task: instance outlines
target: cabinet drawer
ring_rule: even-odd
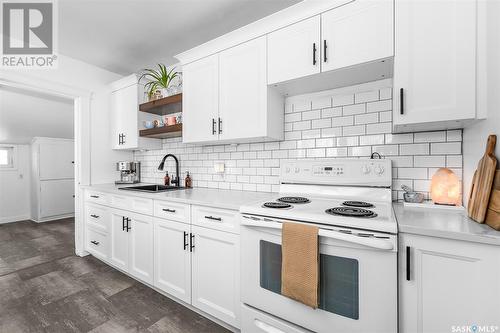
[[[111,195],[110,199],[110,203],[114,208],[118,208],[139,213],[149,215],[153,215],[153,200],[151,199],[127,196],[117,195]]]
[[[239,233],[239,212],[237,211],[216,208],[200,206],[192,206],[192,224],[204,227],[235,233]]]
[[[88,202],[90,202],[102,204],[107,204],[109,199],[107,194],[100,192],[98,192],[89,190],[85,192],[85,200]]]
[[[109,243],[108,234],[104,232],[95,230],[95,229],[87,227],[86,244],[86,250],[90,253],[96,256],[105,259],[109,258],[108,257]]]
[[[154,205],[154,216],[181,222],[188,223],[190,222],[190,204],[175,203],[166,201],[161,201],[155,200]]]
[[[109,212],[109,208],[104,206],[92,204],[87,204],[86,207],[85,218],[87,226],[91,226],[98,230],[105,232],[109,229],[109,223],[110,219]]]

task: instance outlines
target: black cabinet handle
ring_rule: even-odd
[[[94,214],[89,215],[93,218],[99,218],[99,216]]]
[[[215,135],[216,133],[216,121],[213,117],[212,122],[212,134]]]
[[[100,197],[96,195],[92,195],[89,197],[94,198],[98,198]]]
[[[125,139],[126,135],[124,134],[122,134],[122,144],[125,144]]]
[[[122,231],[125,231],[125,218],[126,217],[122,216]]]
[[[402,88],[400,88],[400,114],[403,115],[404,113],[404,89]]]
[[[119,145],[123,144],[123,134],[120,133],[119,136]]]
[[[222,132],[222,121],[220,117],[218,119],[218,133],[221,134]]]
[[[323,53],[324,61],[326,64],[327,60],[327,42],[325,39],[323,42]]]
[[[215,220],[218,221],[222,221],[222,218],[218,217],[209,216],[205,216],[205,219]]]
[[[166,212],[175,213],[176,211],[177,210],[173,209],[163,208],[165,209],[161,209]]]
[[[129,218],[125,218],[126,224],[126,231],[129,232],[127,231],[131,230],[131,225],[130,227],[129,222],[132,220]]]
[[[411,280],[410,270],[411,262],[411,247],[407,246],[406,249],[406,280],[409,281]]]
[[[316,65],[316,49],[317,51],[316,47],[316,43],[313,43],[313,65]]]
[[[93,241],[95,240],[91,241],[91,243],[95,245],[99,245],[99,242],[97,241]]]
[[[189,244],[188,243],[188,238],[187,240],[188,234],[188,233],[184,231],[183,236],[183,243],[184,241],[183,245],[184,243],[183,249],[186,250]]]
[[[191,233],[190,234],[190,252],[193,252],[193,250],[195,247],[194,241],[195,235]]]

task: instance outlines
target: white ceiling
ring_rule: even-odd
[[[257,20],[296,3],[301,0],[85,0],[59,0],[58,4],[59,8],[59,52],[63,54],[109,70],[119,74],[126,75],[146,67],[151,67],[160,62],[169,65],[176,63],[174,55]]]
[[[73,101],[57,97],[6,87],[0,87],[0,143],[16,143],[18,144],[29,143],[33,137],[39,137],[74,138],[74,116]]]

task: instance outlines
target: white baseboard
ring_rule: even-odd
[[[37,220],[33,219],[32,220],[38,223],[48,222],[51,221],[68,218],[74,217],[76,215],[73,213],[69,214],[55,216],[43,218]]]
[[[18,216],[0,217],[0,224],[16,222],[20,221],[29,220],[32,218],[28,215],[20,215]]]

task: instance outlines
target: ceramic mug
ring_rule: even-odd
[[[150,129],[154,127],[155,127],[152,121],[144,121],[143,124],[146,129]]]
[[[175,125],[177,123],[176,118],[175,116],[168,116],[170,117],[165,117],[165,122],[167,126]]]

